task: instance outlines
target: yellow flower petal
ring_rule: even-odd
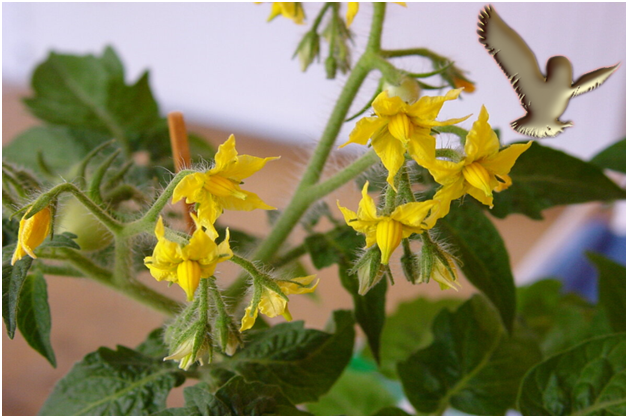
[[[187,296],[187,301],[192,301],[196,290],[199,284],[201,277],[201,266],[197,261],[185,260],[177,265],[177,271],[178,283],[185,292]]]
[[[376,97],[372,103],[372,106],[377,115],[381,117],[384,116],[391,116],[401,112],[405,112],[407,105],[399,96],[389,97],[387,91],[384,91]]]
[[[358,216],[361,220],[368,221],[374,221],[378,219],[376,206],[373,200],[368,193],[369,181],[365,182],[365,183],[361,192],[362,198],[359,204],[358,211]]]
[[[388,171],[387,181],[394,189],[394,177],[405,162],[405,147],[403,143],[388,133],[384,135],[381,135],[372,141],[372,145],[374,150]]]
[[[36,213],[28,219],[26,219],[26,213],[19,222],[18,239],[11,263],[12,266],[19,260],[27,254],[33,258],[37,258],[33,250],[39,246],[50,232],[52,220],[52,212],[48,206]]]
[[[511,145],[494,155],[483,160],[481,164],[491,173],[503,176],[509,173],[519,156],[524,152],[532,145],[532,140],[525,144],[515,144]]]
[[[408,117],[405,113],[399,113],[390,117],[388,127],[389,131],[393,137],[402,142],[402,144],[406,144],[409,138],[413,135],[414,131],[414,126]]]
[[[457,98],[462,90],[460,89],[455,89],[447,92],[445,96],[423,96],[415,103],[409,106],[407,110],[408,115],[411,117],[416,125],[421,125],[427,122],[434,121],[438,115],[445,101],[453,100]]]
[[[492,196],[492,188],[490,183],[491,177],[489,173],[481,164],[477,162],[472,163],[464,166],[462,172],[465,179],[469,184],[478,189],[484,192],[486,196]]]
[[[180,199],[186,198],[186,203],[202,202],[206,200],[204,193],[204,185],[206,176],[201,173],[194,173],[184,177],[179,184],[174,189],[172,199],[172,203],[177,203]]]
[[[390,256],[399,245],[401,242],[403,234],[403,226],[399,222],[389,218],[385,218],[378,222],[376,232],[376,238],[378,246],[381,251],[381,264],[388,264]]]
[[[251,311],[251,306],[250,306],[245,309],[245,312],[241,322],[241,325],[240,332],[250,329],[254,326],[256,319],[258,315],[258,310]]]
[[[319,282],[319,280],[313,283],[316,278],[316,275],[311,275],[292,279],[289,281],[285,281],[281,280],[277,282],[280,288],[285,295],[296,294],[302,294],[309,293],[313,292],[316,288]]]
[[[215,163],[214,167],[207,174],[215,174],[219,173],[224,170],[228,166],[236,162],[238,154],[235,148],[236,144],[235,137],[232,133],[224,143],[219,146],[217,151],[214,157]],[[278,3],[274,3],[273,5],[273,6]]]
[[[352,23],[355,17],[359,10],[359,2],[348,2],[348,6],[346,14],[346,22],[348,28]]]
[[[395,220],[406,226],[421,228],[424,220],[432,208],[437,202],[433,200],[430,200],[422,202],[411,202],[399,206],[391,213],[390,217]]]
[[[478,120],[473,125],[467,136],[465,145],[466,161],[469,163],[491,156],[497,153],[500,145],[498,137],[492,129],[488,121],[489,116],[486,108],[482,106]]]
[[[267,316],[272,318],[283,314],[285,310],[287,305],[287,301],[277,293],[269,289],[265,289],[258,306],[259,311],[263,314]]]
[[[366,117],[359,120],[349,136],[349,140],[338,148],[341,148],[351,143],[354,143],[362,145],[366,145],[369,139],[374,136],[385,127],[387,121],[378,117]]]

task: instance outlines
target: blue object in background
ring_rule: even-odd
[[[593,220],[580,229],[565,246],[561,252],[555,257],[552,264],[544,275],[548,277],[557,277],[562,279],[564,284],[563,291],[568,292],[576,292],[592,302],[597,302],[597,272],[594,266],[585,256],[588,251],[601,254],[614,261],[625,266],[626,262],[626,235],[620,236],[613,233],[609,228],[607,222],[600,220]]]

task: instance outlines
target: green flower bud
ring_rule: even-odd
[[[298,56],[301,67],[301,71],[305,72],[312,63],[314,59],[319,57],[320,46],[319,45],[319,34],[315,31],[310,31],[305,34],[298,46],[293,57]]]
[[[401,80],[400,85],[394,85],[389,83],[385,81],[383,86],[383,90],[388,92],[388,97],[399,97],[405,102],[409,104],[415,103],[419,98],[421,93],[421,89],[418,82],[413,77],[404,76]]]
[[[356,263],[352,270],[353,274],[357,274],[359,286],[358,291],[359,295],[364,295],[381,280],[386,270],[386,265],[381,264],[381,250],[375,245],[365,252]]]

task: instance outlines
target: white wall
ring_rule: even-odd
[[[48,50],[69,53],[100,53],[105,45],[113,44],[127,66],[129,79],[134,79],[146,68],[151,69],[151,83],[162,106],[160,111],[182,110],[189,120],[304,144],[316,141],[342,85],[342,80],[325,80],[322,65],[314,66],[306,73],[301,73],[297,62],[290,59],[300,38],[307,28],[280,18],[266,24],[270,4],[255,5],[248,3],[3,3],[3,82],[27,85],[34,64],[45,59]],[[621,62],[622,66],[601,88],[574,99],[563,116],[563,120],[572,120],[576,125],[555,139],[545,139],[544,143],[587,158],[625,134],[626,48],[626,3],[494,3],[496,10],[527,42],[535,52],[543,70],[547,59],[553,55],[565,55],[572,60],[575,77],[597,68]],[[509,128],[509,122],[523,115],[516,96],[504,75],[476,38],[477,15],[484,3],[409,3],[407,8],[389,5],[383,41],[384,48],[428,47],[455,60],[478,83],[476,92],[455,103],[445,104],[441,117],[446,118],[478,113],[481,105],[486,104],[494,127],[501,127],[506,143],[522,137]],[[370,4],[363,4],[352,26],[359,52],[364,45],[372,12]],[[429,69],[428,63],[413,57],[399,62],[403,69],[419,72]],[[366,88],[361,91],[358,109],[371,96],[372,90]],[[306,15],[312,20],[320,5],[306,4]],[[353,125],[348,123],[340,140],[344,142]],[[373,87],[377,77],[372,75],[369,86]],[[470,129],[473,118],[462,125]]]

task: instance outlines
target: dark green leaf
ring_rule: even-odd
[[[29,269],[32,264],[33,260],[30,256],[26,256],[16,262],[12,267],[10,262],[3,263],[2,270],[2,312],[8,336],[13,339],[17,325],[17,310],[22,289]]]
[[[542,280],[528,286],[519,288],[517,293],[518,301],[518,311],[526,328],[533,332],[542,350],[546,357],[568,349],[581,342],[590,338],[612,332],[605,318],[600,316],[595,308],[581,297],[573,293],[565,294],[561,292],[562,283],[557,280]]]
[[[554,206],[581,203],[593,201],[607,201],[619,199],[625,199],[625,192],[603,174],[601,170],[593,164],[585,162],[560,151],[533,142],[530,148],[520,156],[509,175],[514,183],[508,189],[494,195],[494,208],[490,211],[492,215],[501,218],[513,213],[521,213],[533,219],[542,219],[541,211]]]
[[[445,309],[435,318],[433,325],[434,341],[429,347],[420,350],[398,365],[398,373],[409,401],[420,413],[442,414],[450,405],[463,412],[482,415],[495,415],[504,414],[509,406],[513,406],[519,385],[519,381],[530,366],[540,359],[540,353],[532,341],[522,335],[511,337],[505,332],[497,313],[485,299],[479,296],[475,296],[462,305],[453,313]]]
[[[146,415],[164,409],[166,398],[170,390],[184,382],[184,377],[172,363],[146,356],[138,352],[119,345],[116,351],[102,347],[95,352],[89,354],[72,368],[69,373],[58,382],[40,411],[41,415]]]
[[[598,294],[600,306],[606,311],[607,317],[612,327],[615,332],[621,332],[626,330],[626,267],[616,263],[600,255],[588,252],[587,256],[596,266],[599,273],[598,282]]]
[[[115,53],[111,48],[107,48],[101,57],[90,55],[80,56],[59,54],[52,52],[46,60],[36,68],[32,80],[32,86],[35,96],[24,101],[34,115],[51,124],[90,129],[105,133],[118,139],[148,129],[159,121],[158,108],[148,85],[148,74],[144,73],[133,86],[125,86],[122,66]]]
[[[311,257],[314,266],[319,270],[344,260],[349,260],[353,259],[358,248],[364,247],[364,237],[358,234],[350,227],[345,224],[334,229],[327,233],[317,233],[309,235],[305,240],[305,245]]]
[[[434,317],[444,308],[452,310],[461,304],[463,300],[451,299],[445,299],[431,300],[423,298],[419,298],[412,301],[400,303],[395,313],[388,317],[384,326],[381,338],[381,344],[384,349],[381,353],[380,371],[389,378],[397,378],[396,369],[397,363],[408,358],[410,354],[421,348],[428,346],[433,341],[433,335],[431,330]]]
[[[195,134],[190,133],[189,136],[190,155],[193,162],[199,163],[204,160],[205,161],[209,161],[213,160],[216,152],[215,146],[214,148],[209,141]]]
[[[343,286],[352,296],[354,305],[354,314],[356,321],[360,326],[366,335],[369,347],[376,361],[379,363],[380,359],[380,339],[386,318],[385,305],[387,288],[388,286],[386,277],[382,278],[379,282],[364,295],[358,294],[358,280],[356,275],[348,273],[352,267],[342,260],[338,265],[341,282]]]
[[[19,300],[17,324],[20,331],[29,345],[47,359],[53,367],[56,367],[56,361],[54,352],[50,342],[51,319],[48,301],[47,287],[46,282],[41,272],[36,271],[32,274],[28,275],[23,285]]]
[[[610,415],[625,416],[626,388],[626,348],[625,333],[592,339],[550,358],[531,369],[524,379],[518,399],[519,410],[525,415],[570,415],[574,416],[593,415]]]
[[[516,300],[514,280],[510,266],[509,256],[499,233],[491,222],[480,208],[472,202],[467,202],[463,206],[453,203],[449,214],[439,222],[442,238],[458,251],[455,255],[461,261],[460,266],[467,279],[479,290],[485,294],[498,310],[507,329],[512,330],[516,307]]]
[[[3,255],[4,253],[4,248],[7,248],[8,246],[16,243],[19,229],[19,220],[15,219],[10,220],[6,218],[2,218],[2,235]],[[14,246],[11,252],[11,257],[14,250]],[[3,257],[3,265],[5,261],[4,254]]]
[[[369,373],[354,371],[348,368],[328,393],[321,397],[317,403],[307,405],[307,410],[316,415],[323,416],[337,416],[341,415],[350,416],[366,416],[370,415],[382,408],[395,404],[397,400],[389,391],[378,376],[374,373]]]
[[[590,162],[601,169],[609,169],[624,173],[626,172],[626,138],[624,138],[610,146],[593,157]]]
[[[249,382],[257,381],[279,386],[287,397],[295,404],[316,401],[320,396],[328,391],[341,374],[351,358],[355,334],[354,321],[349,311],[335,311],[334,316],[334,330],[332,334],[325,332],[303,328],[303,323],[299,321],[277,325],[269,329],[250,334],[250,340],[244,348],[224,363],[226,367],[234,370]]]

